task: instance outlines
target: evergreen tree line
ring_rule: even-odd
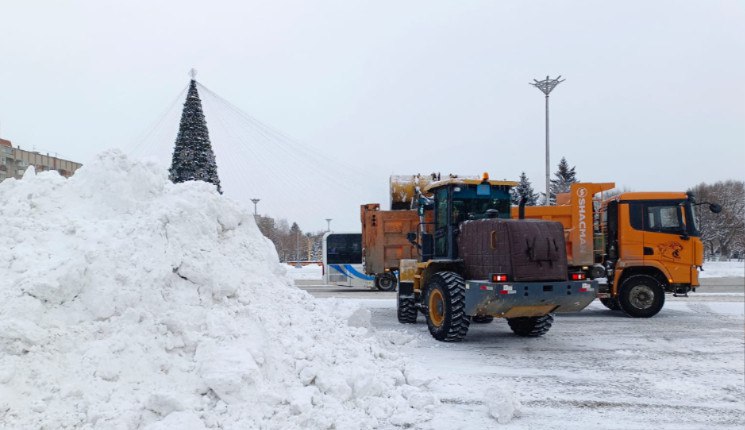
[[[704,205],[698,206],[696,212],[696,220],[704,247],[705,254],[708,259],[717,258],[735,258],[742,259],[745,254],[745,181],[726,180],[711,184],[701,183],[687,190],[694,195],[697,202],[716,203],[722,205],[722,211],[718,214],[713,213]],[[549,199],[551,204],[555,204],[557,194],[569,192],[571,184],[579,182],[574,166],[570,167],[566,159],[562,157],[554,176],[550,181]],[[546,197],[544,193],[536,193],[525,173],[521,172],[518,186],[512,189],[511,201],[513,205],[518,205],[522,198],[525,197],[527,206],[543,205]],[[611,191],[606,195],[609,197],[615,193]],[[631,191],[626,188],[623,192]]]
[[[286,219],[281,219],[275,220],[273,217],[257,215],[256,218],[257,225],[263,235],[273,242],[277,251],[280,262],[301,261],[322,261],[322,239],[325,232],[321,231],[313,233],[309,232],[303,232],[300,228],[298,224],[294,222],[290,225]]]
[[[549,192],[550,205],[555,204],[557,194],[569,192],[571,184],[579,181],[576,175],[575,167],[570,167],[566,159],[563,156],[558,165],[558,169],[554,174],[554,178],[550,179]],[[511,199],[512,205],[519,205],[522,198],[526,198],[526,206],[533,206],[545,204],[545,193],[536,193],[533,188],[531,182],[523,171],[520,176],[518,186],[512,189]]]

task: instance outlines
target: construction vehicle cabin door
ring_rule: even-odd
[[[645,261],[657,261],[663,264],[668,270],[672,278],[671,283],[691,283],[691,268],[694,263],[693,246],[686,228],[684,202],[672,200],[660,200],[643,202],[644,256]]]
[[[435,194],[435,209],[434,254],[435,258],[445,258],[449,256],[449,233],[448,231],[449,227],[448,194],[449,190],[446,186],[437,190]]]

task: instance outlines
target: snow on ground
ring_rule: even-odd
[[[745,277],[745,262],[732,260],[733,261],[705,261],[703,266],[704,270],[700,274],[700,278],[730,277]]]
[[[321,280],[323,277],[323,266],[316,264],[311,264],[307,265],[298,267],[293,265],[284,265],[287,269],[287,276],[294,280]]]
[[[463,343],[448,344],[432,340],[421,314],[416,325],[403,325],[396,322],[395,300],[347,300],[348,306],[360,304],[372,312],[371,324],[378,330],[398,330],[404,352],[416,359],[422,373],[434,380],[430,383],[443,405],[435,411],[433,419],[416,428],[446,430],[482,428],[591,430],[598,429],[740,429],[745,427],[745,347],[743,325],[744,306],[742,294],[722,297],[722,302],[698,301],[695,296],[688,298],[669,298],[661,313],[651,319],[632,319],[608,310],[596,301],[580,313],[558,315],[550,332],[541,338],[521,338],[512,334],[505,321],[498,319],[489,324],[472,324]],[[343,307],[343,300],[332,298],[335,307]]]
[[[291,285],[272,245],[259,232],[250,213],[218,194],[210,184],[195,182],[173,185],[155,165],[130,161],[119,152],[110,150],[66,180],[53,172],[28,172],[21,181],[10,179],[0,183],[3,252],[0,256],[0,418],[3,428],[22,429],[244,429],[391,428],[426,424],[438,402],[424,380],[412,373],[411,363],[397,352],[396,339],[371,333],[369,311],[362,310],[339,316],[332,308]]]

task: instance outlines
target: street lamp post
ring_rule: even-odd
[[[301,267],[299,256],[300,241],[299,236],[300,238],[300,232],[299,227],[295,234],[296,236],[296,253],[295,255],[296,267]]]
[[[330,218],[325,219],[327,222],[327,231],[330,231],[330,222],[333,220]]]
[[[557,78],[551,79],[547,75],[545,80],[539,81],[535,79],[533,83],[529,83],[542,91],[545,95],[545,134],[546,158],[545,156],[546,170],[545,177],[546,183],[545,206],[550,205],[550,163],[549,140],[549,94],[557,85],[566,79],[561,79],[561,74]]]
[[[253,202],[254,206],[254,213],[255,217],[258,216],[257,209],[257,205],[260,200],[261,199],[255,198],[251,199],[249,199]]]

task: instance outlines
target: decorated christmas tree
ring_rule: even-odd
[[[172,159],[172,163],[169,172],[169,177],[172,182],[177,183],[193,180],[200,180],[216,185],[218,192],[222,193],[214,154],[210,142],[208,130],[203,112],[196,81],[192,78],[184,106]]]

